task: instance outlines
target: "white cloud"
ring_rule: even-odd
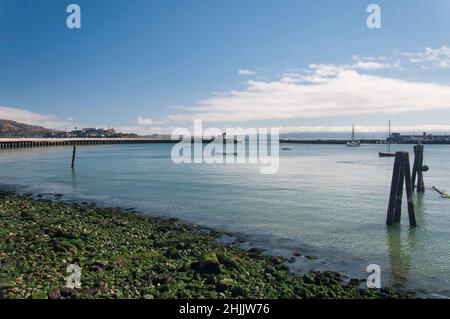
[[[361,57],[357,55],[354,55],[352,56],[353,60],[358,61],[384,61],[388,59],[384,56],[380,56],[376,57],[370,56]]]
[[[314,70],[316,75],[327,77],[330,76],[334,76],[344,69],[351,70],[359,70],[370,71],[388,69],[400,69],[401,67],[399,63],[386,63],[376,62],[374,57],[373,59],[365,58],[368,60],[359,60],[353,64],[338,65],[332,64],[311,64],[310,68]]]
[[[347,133],[351,132],[351,127],[347,126],[280,126],[280,132],[285,133],[322,132],[337,133]],[[407,133],[416,132],[416,134],[421,134],[421,132],[450,132],[450,125],[432,124],[424,124],[420,125],[392,125],[392,132]],[[368,125],[356,125],[355,128],[356,132],[361,133],[387,133],[387,129],[386,125],[382,126]]]
[[[152,119],[148,118],[144,118],[140,116],[139,117],[138,115],[137,120],[138,125],[145,126],[147,126],[154,125],[154,121]]]
[[[69,117],[67,120],[60,119],[53,115],[42,114],[33,112],[25,109],[16,108],[4,106],[0,106],[0,119],[12,120],[18,122],[31,125],[35,125],[53,129],[60,129],[71,128],[73,125],[73,119]]]
[[[249,81],[245,89],[232,91],[201,101],[196,105],[184,109],[189,111],[184,114],[169,115],[167,119],[177,121],[191,121],[198,119],[215,122],[243,122],[257,120],[282,120],[300,118],[311,118],[382,113],[393,113],[442,109],[450,109],[450,86],[425,82],[413,82],[399,79],[363,74],[345,65],[310,65],[310,72],[300,75],[303,82],[281,81]]]
[[[288,73],[283,73],[281,76],[280,81],[284,83],[299,83],[303,81],[304,81],[304,76],[300,75],[302,74],[291,72],[286,72]]]
[[[430,48],[426,48],[425,50],[418,52],[411,52],[401,53],[401,56],[408,58],[410,62],[415,63],[419,63],[423,67],[448,68],[450,68],[450,47],[445,46],[436,49]]]
[[[247,69],[240,69],[238,72],[239,75],[248,76],[254,75],[256,74],[252,71]]]
[[[337,75],[342,69],[347,68],[347,66],[342,66],[331,64],[312,64],[308,67],[313,71],[315,76],[326,78],[324,77],[332,77]]]
[[[395,68],[399,69],[400,67],[401,66],[397,63],[393,64],[386,63],[382,63],[370,61],[359,61],[351,66],[353,69],[368,70],[375,70],[388,69]]]
[[[175,129],[175,127],[169,127],[171,126],[163,127],[154,127],[132,126],[120,126],[116,128],[117,131],[125,133],[134,133],[140,135],[164,134],[170,135]]]
[[[350,135],[351,131],[351,126],[321,126],[280,126],[279,128],[281,133],[344,133]],[[392,132],[406,133],[410,135],[413,131],[420,135],[423,132],[433,132],[444,133],[446,134],[450,132],[450,125],[432,124],[424,124],[420,125],[392,125]],[[127,133],[135,133],[142,136],[146,135],[159,134],[170,135],[177,128],[173,126],[162,127],[154,127],[150,128],[139,126],[121,126],[116,128],[117,131]],[[356,125],[355,129],[358,134],[371,133],[379,133],[387,135],[387,125]],[[193,132],[192,122],[185,127]],[[204,126],[204,130],[206,129],[212,126]],[[226,127],[220,127],[222,131],[226,129]]]

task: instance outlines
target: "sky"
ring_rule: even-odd
[[[208,127],[280,127],[282,132],[350,132],[353,122],[359,132],[386,132],[388,120],[392,120],[394,131],[419,132],[426,131],[450,133],[450,0],[341,0],[276,0],[130,0],[0,0],[0,118],[53,128],[70,130],[76,127],[113,127],[123,131],[142,134],[169,133],[176,127],[193,127],[193,120],[203,120]],[[66,7],[73,2],[81,7],[81,29],[68,29]],[[367,28],[367,5],[377,3],[381,9],[381,29]]]

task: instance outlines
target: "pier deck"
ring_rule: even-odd
[[[178,143],[180,140],[172,140],[169,138],[155,138],[140,137],[136,138],[0,138],[0,149],[21,148],[57,146],[86,145],[120,144],[144,144],[167,143]],[[280,139],[280,144],[345,144],[349,141],[346,139]],[[361,144],[386,144],[386,139],[360,139]],[[450,144],[450,142],[426,141],[422,144]],[[203,142],[208,143],[212,141],[208,139],[204,139]],[[413,144],[413,142],[409,143],[401,143],[404,144]]]
[[[178,141],[165,138],[0,138],[0,149],[13,148],[43,147],[50,146],[58,146],[81,145],[91,145],[114,144],[135,144],[158,143],[175,143]]]

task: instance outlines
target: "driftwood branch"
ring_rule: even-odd
[[[450,199],[450,195],[447,194],[447,193],[440,190],[434,186],[432,187],[434,191],[438,192],[440,194],[442,198]]]

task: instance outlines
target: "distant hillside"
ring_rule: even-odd
[[[0,137],[42,137],[51,135],[58,132],[57,130],[49,129],[39,126],[29,125],[10,120],[6,120],[0,119]]]

